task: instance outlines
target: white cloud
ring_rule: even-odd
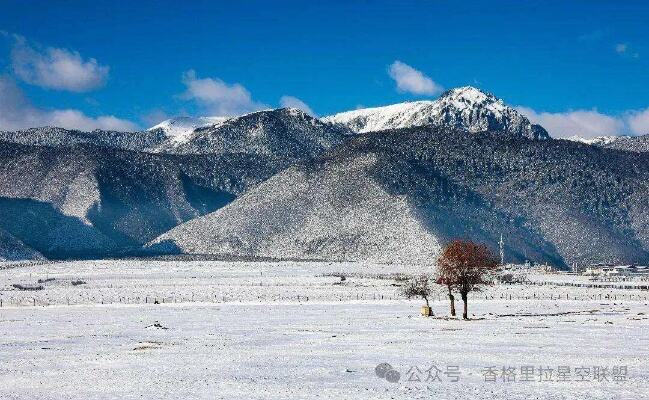
[[[86,92],[103,86],[108,78],[109,67],[100,65],[94,58],[84,60],[78,52],[65,49],[48,47],[44,49],[37,49],[29,45],[24,37],[14,36],[14,42],[11,53],[12,68],[17,76],[27,83],[50,89],[63,90],[74,92]]]
[[[251,94],[245,87],[237,83],[229,84],[217,78],[198,78],[194,70],[189,70],[183,74],[182,81],[186,86],[186,90],[181,96],[181,98],[194,101],[212,115],[217,116],[228,116],[237,115],[262,109],[268,107],[263,104],[253,101]]]
[[[560,113],[539,112],[527,107],[517,107],[517,110],[529,118],[531,122],[543,126],[553,137],[558,138],[568,137],[576,135],[586,138],[590,138],[600,136],[617,135],[624,134],[627,129],[624,119],[600,113],[595,110],[577,110]]]
[[[22,91],[11,78],[0,76],[0,130],[14,130],[44,126],[51,126],[88,131],[96,129],[127,131],[134,131],[138,129],[137,125],[132,122],[109,115],[94,118],[86,115],[81,111],[73,109],[48,110],[37,108],[27,99]]]
[[[642,135],[649,134],[649,108],[639,111],[634,111],[627,114],[626,119],[630,128],[631,132],[637,135]]]
[[[294,108],[299,109],[308,114],[312,116],[316,115],[310,107],[304,102],[298,98],[291,96],[282,96],[280,99],[280,106],[287,108]]]
[[[63,110],[55,110],[44,113],[46,125],[56,126],[71,129],[76,129],[84,131],[90,131],[96,129],[122,131],[133,131],[137,130],[137,126],[133,123],[129,121],[121,119],[111,115],[105,116],[99,116],[95,118],[89,117],[79,110],[69,109]]]
[[[391,64],[388,71],[391,78],[395,80],[399,91],[420,95],[435,95],[442,92],[443,88],[426,75],[412,67],[398,60]]]
[[[624,43],[618,43],[620,44],[616,44],[615,49],[616,52],[620,54],[623,54],[627,52],[628,48],[628,44]]]

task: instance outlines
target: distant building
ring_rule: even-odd
[[[584,275],[599,276],[615,277],[632,276],[639,274],[645,274],[649,273],[649,267],[645,266],[627,265],[620,265],[598,264],[594,264],[596,265],[589,266],[583,271]]]

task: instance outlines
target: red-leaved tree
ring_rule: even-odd
[[[489,284],[491,274],[498,268],[499,264],[498,258],[484,245],[473,243],[475,242],[460,240],[454,240],[443,249],[442,253],[437,262],[438,268],[438,282],[447,286],[448,288],[452,314],[454,315],[454,299],[452,293],[452,289],[459,291],[464,304],[463,315],[463,319],[468,319],[468,293],[483,285]]]

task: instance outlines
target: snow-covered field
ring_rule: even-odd
[[[290,262],[142,261],[86,261],[23,266],[0,263],[0,399],[219,399],[352,398],[527,399],[643,399],[649,391],[649,372],[645,369],[649,354],[649,292],[635,289],[587,288],[537,284],[545,278],[534,274],[534,285],[497,285],[470,297],[471,322],[447,318],[448,302],[440,295],[432,303],[437,318],[419,317],[420,300],[404,300],[398,295],[399,273],[418,272],[415,267],[341,263]],[[376,375],[376,366],[388,362],[396,372],[388,374],[393,383]],[[548,283],[582,278],[547,276]],[[17,290],[13,285],[44,288],[36,291]]]

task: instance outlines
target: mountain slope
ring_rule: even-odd
[[[188,140],[180,140],[161,128],[148,132],[101,135],[99,131],[88,133],[48,128],[13,133],[12,142],[0,142],[0,228],[49,258],[100,257],[121,255],[141,248],[143,244],[179,224],[222,207],[253,186],[300,160],[316,156],[346,140],[348,131],[319,121],[297,110],[282,109],[256,113],[221,121],[222,130],[214,123],[207,128],[197,129]],[[155,141],[142,142],[128,141],[132,137],[148,138],[151,134]],[[126,151],[122,147],[135,147],[138,151]],[[27,142],[33,145],[18,144],[14,141]],[[125,139],[111,142],[110,138]]]
[[[317,172],[293,167],[275,176],[248,195],[242,196],[235,207],[225,208],[220,212],[190,221],[157,239],[153,248],[160,250],[181,249],[186,252],[204,254],[215,253],[287,258],[313,258],[331,260],[358,259],[384,261],[396,259],[405,260],[431,257],[439,246],[435,238],[416,221],[415,210],[403,199],[395,199],[368,176],[365,172],[375,164],[372,156],[347,160],[343,163],[321,165]]]
[[[40,253],[29,247],[19,240],[0,228],[0,261],[33,260],[41,260],[45,258]]]
[[[615,135],[607,136],[601,136],[590,138],[585,138],[580,136],[571,136],[564,139],[566,140],[592,145],[606,146],[612,143],[617,140],[628,138],[625,136],[613,136]]]
[[[214,155],[186,156],[158,155],[81,145],[70,147],[25,146],[11,143],[0,143],[0,227],[19,240],[50,258],[114,256],[135,249],[178,224],[222,207],[248,188],[257,184],[288,165],[286,160],[241,154],[222,156]]]
[[[640,136],[628,137],[630,136],[621,137],[617,140],[602,144],[603,147],[620,150],[627,151],[637,152],[642,153],[649,153],[649,135],[644,135]]]
[[[577,142],[589,145],[599,146],[605,148],[642,153],[645,152],[649,152],[649,135],[644,135],[640,136],[602,136],[591,138],[584,138],[577,136],[572,136],[565,139],[566,140]]]
[[[4,142],[35,146],[47,146],[51,147],[70,146],[81,144],[90,144],[103,147],[141,151],[151,148],[157,147],[167,140],[167,136],[162,131],[124,132],[96,130],[91,132],[85,132],[54,127],[42,127],[16,131],[0,131],[0,141]]]
[[[496,97],[472,87],[462,87],[447,91],[434,101],[420,101],[346,112],[323,118],[323,121],[340,124],[360,133],[385,130],[421,126],[445,127],[464,130],[471,132],[494,131],[502,131],[514,136],[535,139],[546,139],[550,137],[542,127],[530,123],[528,119]]]
[[[614,151],[562,141],[540,141],[503,138],[499,132],[476,134],[445,129],[415,128],[358,136],[346,146],[338,148],[319,161],[295,166],[270,179],[224,208],[173,229],[154,241],[159,246],[191,253],[230,253],[246,255],[429,263],[441,245],[456,237],[467,237],[487,243],[494,248],[502,232],[505,236],[508,261],[532,260],[566,266],[574,262],[649,262],[649,195],[649,161],[644,155]]]

